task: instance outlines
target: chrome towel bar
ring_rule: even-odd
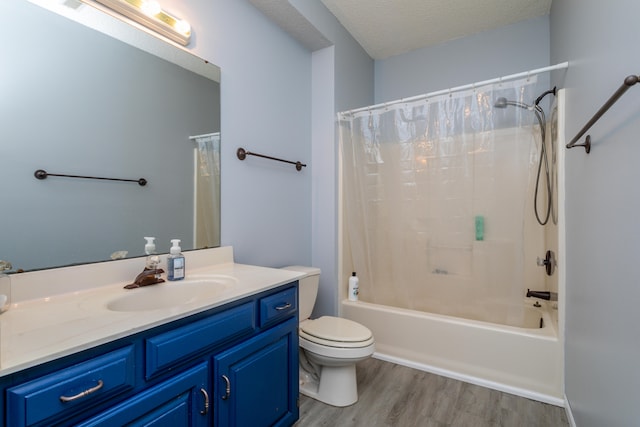
[[[620,97],[632,86],[640,81],[640,77],[636,75],[628,75],[625,79],[622,85],[617,90],[604,104],[578,133],[566,146],[567,149],[578,147],[584,147],[586,152],[589,153],[591,146],[591,139],[590,135],[587,135],[583,144],[575,144],[600,118],[611,106],[615,104]]]

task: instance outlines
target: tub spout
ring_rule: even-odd
[[[532,291],[528,289],[526,295],[527,298],[532,297],[545,300],[556,301],[558,300],[557,295],[558,294],[554,292],[544,291]]]

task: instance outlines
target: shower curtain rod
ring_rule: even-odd
[[[401,103],[421,100],[440,95],[466,90],[489,84],[499,83],[501,82],[535,75],[556,70],[568,68],[569,64],[568,62],[564,62],[558,64],[532,70],[474,83],[437,91],[407,98],[403,98],[396,100],[360,108],[337,113],[341,115],[348,115],[371,110]]]

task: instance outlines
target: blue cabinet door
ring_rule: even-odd
[[[298,352],[297,317],[292,319],[214,357],[214,409],[217,426],[255,427],[290,426],[298,419]]]
[[[209,374],[208,363],[202,363],[137,395],[133,398],[99,415],[78,425],[82,427],[97,426],[109,427],[116,426],[143,426],[166,427],[189,426],[200,427],[211,426],[211,417],[208,382]]]

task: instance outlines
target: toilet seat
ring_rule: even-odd
[[[300,325],[300,337],[317,344],[331,347],[342,348],[359,348],[366,347],[374,343],[373,333],[367,328],[356,322],[347,319],[330,316],[324,316],[317,319],[303,321]]]

